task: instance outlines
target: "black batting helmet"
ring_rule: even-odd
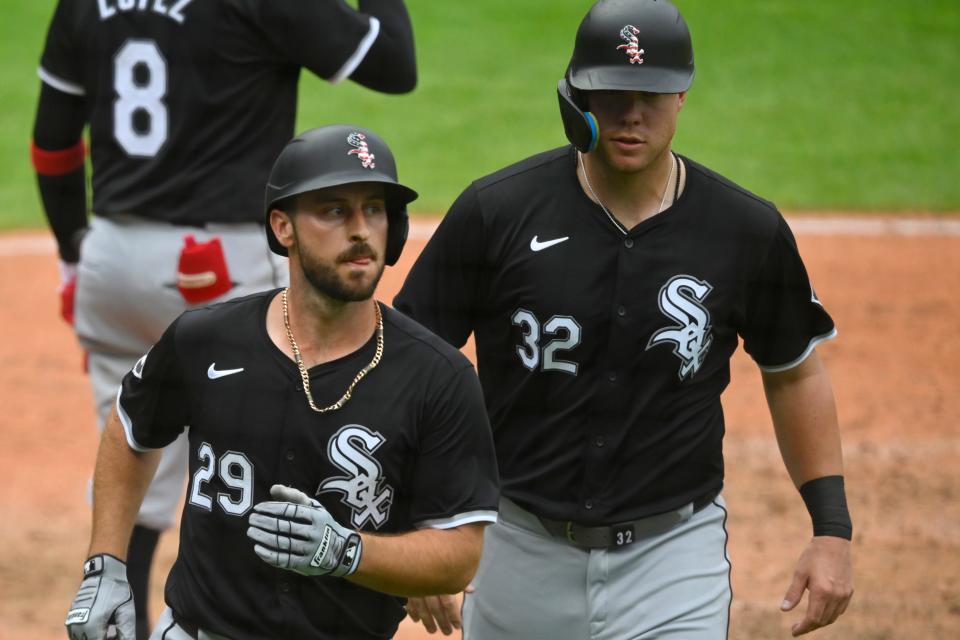
[[[694,74],[694,62],[691,38],[685,21],[675,6],[666,0],[601,0],[594,4],[581,22],[576,35],[574,50],[565,77],[558,82],[558,95],[565,132],[571,143],[583,152],[594,150],[597,140],[597,126],[593,115],[589,112],[582,91],[601,90],[639,91],[655,93],[677,93],[689,90]]]
[[[417,192],[399,183],[394,157],[386,143],[376,134],[368,129],[352,125],[332,125],[306,131],[288,142],[273,165],[266,187],[265,198],[266,232],[269,246],[275,253],[286,256],[289,252],[277,241],[270,224],[270,212],[278,202],[292,196],[329,187],[361,182],[381,183],[385,186],[388,226],[385,264],[392,265],[398,261],[407,237],[409,223],[406,205],[418,197]]]

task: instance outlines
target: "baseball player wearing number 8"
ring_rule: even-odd
[[[726,541],[722,446],[724,423],[720,397],[729,380],[729,361],[740,339],[760,368],[782,457],[812,516],[814,535],[801,555],[782,607],[789,611],[808,593],[806,612],[792,626],[794,636],[834,622],[851,598],[850,520],[845,501],[839,428],[830,383],[815,346],[835,335],[834,323],[814,293],[788,225],[773,205],[670,148],[694,73],[692,39],[679,11],[666,0],[603,0],[592,7],[579,26],[568,71],[557,86],[562,118],[571,145],[542,153],[472,183],[454,203],[415,264],[394,305],[459,347],[474,333],[478,367],[494,432],[502,489],[500,523],[487,530],[481,565],[463,604],[464,640],[576,639],[715,640],[727,637],[731,596]],[[410,600],[409,614],[448,631],[461,623],[450,597]]]
[[[298,78],[302,67],[334,83],[347,77],[376,91],[411,91],[417,79],[411,25],[402,0],[360,0],[357,11],[341,0],[58,0],[38,71],[42,80],[32,155],[46,214],[58,243],[63,279],[63,315],[72,322],[86,354],[99,425],[103,427],[122,377],[179,313],[195,305],[240,296],[285,284],[284,258],[270,252],[264,240],[260,192],[275,157],[294,133]],[[159,532],[172,525],[186,474],[186,441],[183,437],[169,446],[142,506],[131,541],[129,571],[136,595],[141,639],[148,633],[147,589],[150,566]],[[88,226],[82,130],[89,123],[92,163],[93,215]]]
[[[371,298],[385,266],[398,260],[407,232],[406,204],[418,194],[398,181],[393,155],[380,137],[365,128],[337,125],[309,131],[289,142],[275,164],[266,193],[267,240],[276,253],[289,256],[290,286],[184,312],[125,377],[100,445],[94,481],[94,523],[85,576],[65,622],[71,639],[100,640],[114,621],[123,640],[133,639],[132,605],[123,565],[127,538],[159,451],[189,425],[190,479],[182,516],[179,551],[164,591],[168,607],[154,631],[153,640],[392,639],[403,614],[403,598],[463,589],[476,571],[485,525],[496,520],[498,492],[495,454],[479,381],[469,361],[458,351],[405,316]],[[362,142],[363,158],[351,153]]]

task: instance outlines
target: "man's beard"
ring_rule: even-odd
[[[336,266],[341,263],[362,256],[371,256],[375,263],[378,257],[373,249],[365,243],[355,244],[350,250],[338,255],[332,265],[323,261],[305,250],[303,245],[298,244],[298,259],[302,270],[307,280],[316,291],[331,299],[343,302],[356,302],[371,299],[384,270],[382,262],[375,276],[367,285],[363,284],[362,277],[358,277],[354,283],[343,278],[337,273]]]

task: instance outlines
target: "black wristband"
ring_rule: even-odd
[[[801,486],[799,490],[812,520],[814,536],[830,536],[843,538],[848,540],[852,539],[852,524],[847,506],[843,475],[823,477],[808,481]]]

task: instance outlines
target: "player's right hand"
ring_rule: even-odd
[[[99,554],[90,557],[84,564],[84,577],[65,620],[68,637],[72,640],[101,640],[115,637],[119,640],[136,640],[136,626],[133,594],[127,579],[126,564],[113,556],[105,554]]]
[[[429,634],[435,633],[439,630],[444,635],[451,635],[454,631],[462,628],[461,611],[461,594],[417,597],[408,598],[405,610],[412,621],[421,623]],[[468,586],[464,593],[469,593],[473,591],[473,586]]]

